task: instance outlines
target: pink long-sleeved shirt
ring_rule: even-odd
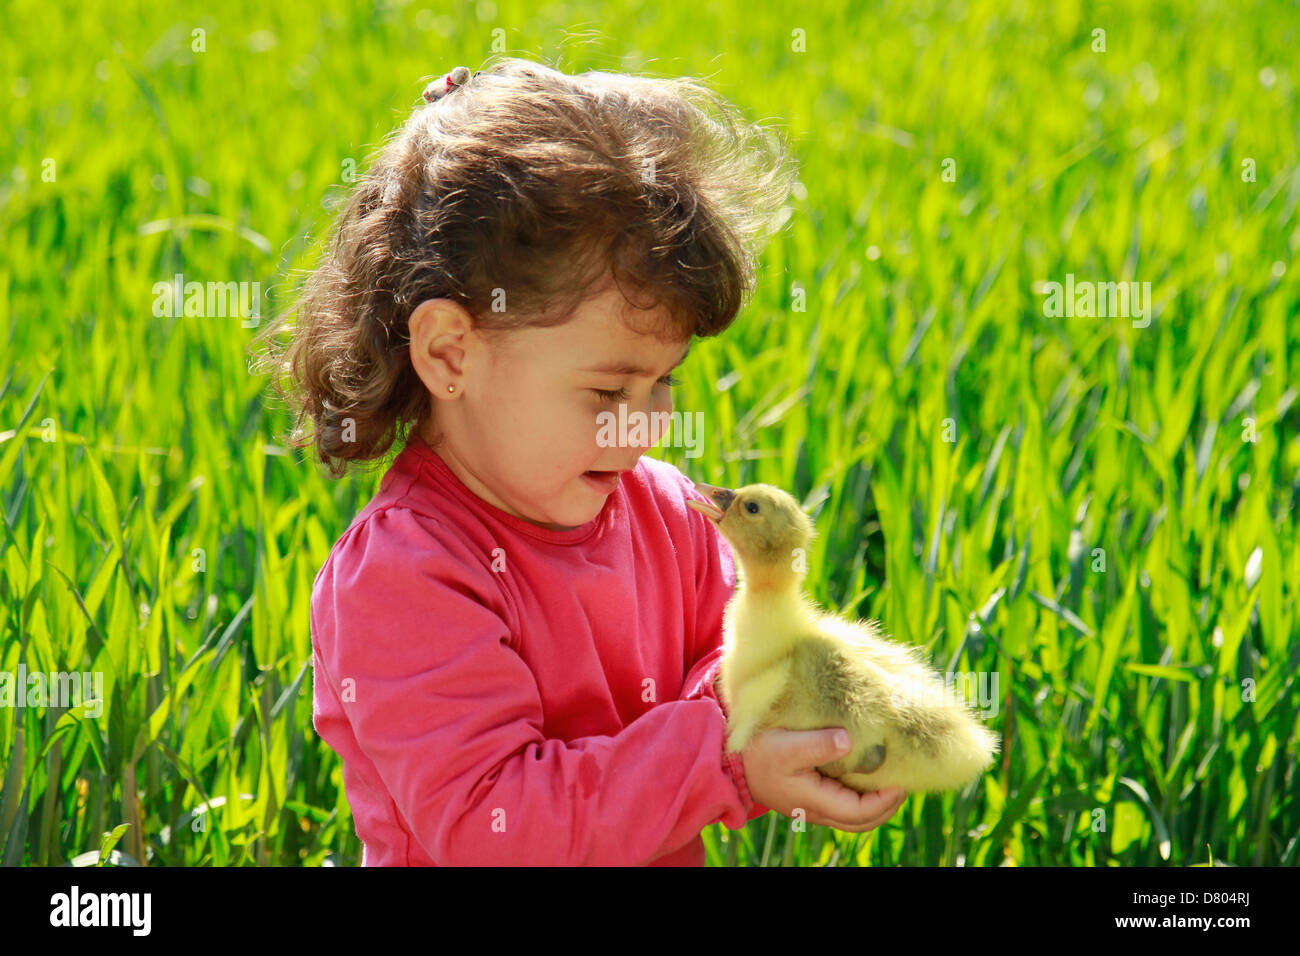
[[[643,456],[590,523],[567,531],[544,530],[485,502],[468,489],[414,432],[381,481],[380,489],[336,543],[315,581],[311,603],[314,727],[342,759],[345,790],[364,849],[362,865],[704,865],[703,826],[719,821],[732,830],[768,810],[750,797],[739,753],[724,753],[725,716],[713,683],[720,667],[722,614],[736,584],[733,557],[725,539],[685,501],[702,496],[675,466]]]

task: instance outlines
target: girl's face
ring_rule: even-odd
[[[462,482],[483,500],[545,529],[564,530],[586,523],[598,514],[618,482],[593,480],[585,473],[630,471],[647,448],[659,439],[655,415],[672,411],[670,385],[663,380],[684,360],[690,339],[666,341],[631,331],[620,316],[634,311],[615,287],[582,303],[572,320],[558,327],[516,331],[490,343],[470,329],[467,314],[441,299],[422,304],[411,316],[411,354],[415,369],[436,400],[433,419],[420,422],[419,433],[432,445],[442,436],[437,452]],[[628,444],[603,445],[606,435],[620,441],[619,416],[625,417]],[[642,416],[647,425],[639,435],[632,426]],[[614,424],[602,431],[606,419]]]

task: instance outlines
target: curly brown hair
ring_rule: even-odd
[[[493,63],[441,98],[422,105],[378,146],[330,232],[328,248],[288,309],[254,339],[249,351],[267,350],[254,369],[272,373],[275,388],[297,413],[289,444],[299,448],[312,444],[334,478],[345,474],[349,462],[380,458],[432,409],[431,397],[410,362],[408,319],[418,303],[435,297],[456,300],[470,313],[475,331],[490,336],[526,326],[552,326],[564,323],[597,283],[612,278],[626,297],[644,296],[639,308],[663,308],[671,327],[653,330],[663,338],[712,337],[728,327],[753,293],[756,259],[763,245],[783,223],[797,170],[781,137],[768,127],[744,123],[733,107],[695,79],[646,77],[595,71],[570,76],[530,60],[507,57]]]

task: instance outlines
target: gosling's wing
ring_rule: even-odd
[[[860,665],[901,680],[924,681],[929,672],[918,649],[889,639],[875,621],[850,621],[834,615],[824,615],[818,622],[818,630],[836,643],[843,654]]]
[[[887,760],[887,742],[885,738],[888,685],[881,674],[872,672],[853,657],[839,642],[825,635],[814,635],[797,645],[791,661],[792,688],[793,700],[802,704],[802,711],[796,719],[801,727],[809,729],[841,725],[849,731],[853,746],[848,754],[818,768],[827,776],[840,777],[847,773],[872,773]]]
[[[822,726],[842,725],[851,728],[872,717],[881,715],[887,703],[889,688],[883,676],[858,660],[837,641],[823,634],[813,634],[798,643],[791,656],[791,675],[792,697],[801,702],[823,721]]]

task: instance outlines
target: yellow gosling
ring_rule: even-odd
[[[966,702],[953,695],[915,649],[885,638],[876,622],[850,621],[825,612],[803,595],[804,557],[816,532],[812,521],[790,494],[770,485],[752,484],[733,491],[696,482],[695,486],[711,500],[687,502],[711,520],[731,546],[738,565],[737,588],[724,616],[724,649],[718,689],[729,713],[728,751],[742,751],[756,732],[772,726],[795,730],[845,727],[853,742],[849,754],[817,769],[859,792],[897,786],[914,793],[963,787],[991,765],[999,739],[981,723]]]

